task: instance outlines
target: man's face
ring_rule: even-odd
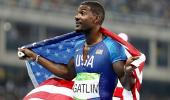
[[[80,31],[87,31],[92,29],[95,25],[95,17],[96,17],[92,12],[90,7],[86,5],[80,5],[80,7],[79,7],[75,16],[75,20],[76,24],[75,30],[79,32]]]

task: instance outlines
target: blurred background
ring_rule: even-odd
[[[23,61],[19,61],[17,57],[17,48],[23,45],[38,41],[68,32],[73,31],[75,23],[74,20],[75,11],[82,0],[0,0],[0,100],[21,100],[25,94],[29,92],[33,87],[27,73],[26,67]],[[146,64],[143,75],[143,83],[141,89],[141,100],[170,100],[170,0],[98,0],[103,4],[106,10],[106,19],[103,26],[104,26],[116,33],[125,32],[129,37],[129,41],[145,54],[147,58]]]

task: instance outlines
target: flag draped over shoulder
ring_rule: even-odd
[[[73,94],[72,87],[74,83],[73,81],[67,81],[57,78],[52,73],[47,70],[42,66],[36,62],[29,60],[31,61],[26,61],[26,65],[27,67],[28,73],[33,83],[36,88],[34,89],[24,97],[24,100],[34,99],[37,98],[41,100],[41,99],[52,100],[73,100]],[[28,48],[32,50],[43,57],[53,62],[58,63],[67,64],[69,61],[72,56],[73,58],[74,52],[74,47],[76,43],[85,39],[84,35],[80,33],[73,32],[63,35],[59,36],[49,39],[38,42],[36,42],[32,44],[24,46],[24,48]],[[142,72],[144,64],[145,58],[146,57],[142,54],[130,44],[127,42],[123,40],[118,36],[116,34],[109,31],[106,29],[102,28],[101,27],[100,32],[108,36],[117,41],[125,47],[129,56],[140,56],[139,60],[133,61],[132,65],[137,67],[133,73],[133,77],[137,80],[134,86],[132,91],[129,96],[135,100],[138,100],[139,96],[138,94],[137,94],[140,88],[140,86],[142,82]],[[120,84],[119,82],[113,96],[116,98],[118,97],[121,100],[126,98],[125,96],[127,95],[129,91],[124,90]]]
[[[123,39],[114,33],[109,31],[109,30],[102,28],[99,30],[106,35],[111,37],[112,39],[117,41],[124,46],[126,50],[126,54],[128,58],[132,56],[139,56],[139,59],[136,60],[131,63],[131,65],[137,67],[134,71],[133,70],[132,76],[135,80],[135,83],[132,88],[132,91],[129,91],[123,88],[120,82],[121,81],[118,81],[117,86],[115,89],[113,96],[113,100],[139,100],[140,96],[139,95],[140,88],[142,83],[142,79],[143,73],[142,71],[144,67],[145,59],[146,61],[145,55],[140,52],[128,42],[123,40]]]

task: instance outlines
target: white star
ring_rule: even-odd
[[[50,50],[48,49],[45,51],[48,53],[50,53]]]
[[[40,76],[42,74],[40,72],[36,72],[35,74],[36,76]]]
[[[37,48],[40,50],[42,50],[42,47]]]
[[[70,49],[68,47],[67,50],[68,54],[70,51]]]
[[[77,48],[79,49],[76,49],[76,52],[80,51],[82,49]]]
[[[59,46],[60,51],[63,47],[63,45],[59,45]]]
[[[35,66],[35,63],[33,62],[30,63],[32,64],[30,65]]]
[[[40,69],[44,68],[40,65],[38,65]]]
[[[72,40],[71,45],[74,45],[74,42]]]
[[[47,79],[49,77],[46,73],[44,77],[45,78]]]
[[[66,58],[66,55],[64,55],[63,58]]]
[[[58,57],[58,53],[53,54],[57,57]]]

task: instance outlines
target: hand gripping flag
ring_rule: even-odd
[[[44,99],[47,100],[73,100],[73,96],[74,94],[72,90],[72,87],[74,83],[73,81],[68,81],[61,79],[54,75],[39,64],[37,62],[29,60],[30,61],[26,61],[26,64],[28,72],[33,84],[36,88],[34,89],[24,97],[24,100],[29,100],[33,99],[40,100]],[[74,32],[73,32],[52,38],[31,44],[29,45],[23,46],[23,48],[28,48],[32,50],[43,57],[53,62],[58,63],[67,64],[74,53],[74,47],[76,43],[76,42],[84,40],[85,38],[83,34]],[[130,44],[122,39],[114,33],[107,30],[107,29],[102,28],[101,27],[100,32],[108,36],[117,41],[125,47],[129,56],[140,56],[139,60],[132,62],[132,65],[137,67],[134,72],[133,76],[136,80],[136,82],[133,88],[132,92],[127,91],[118,83],[117,87],[115,90],[113,99],[114,98],[118,98],[122,100],[128,98],[126,97],[133,98],[132,100],[137,100],[139,96],[138,92],[140,88],[140,86],[142,82],[142,72],[144,64],[145,58],[146,57],[142,54]],[[129,94],[129,95],[126,94],[130,93]]]

